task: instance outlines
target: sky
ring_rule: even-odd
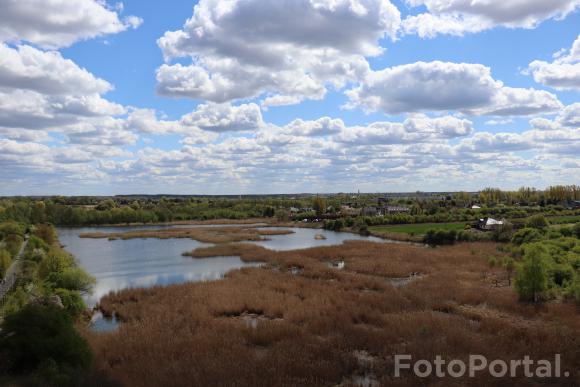
[[[121,3],[99,0],[0,0],[0,195],[223,194],[450,191],[473,191],[488,187],[508,189],[580,183],[580,0],[221,0],[125,1]]]

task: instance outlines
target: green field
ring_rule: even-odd
[[[458,223],[430,223],[410,224],[392,225],[374,226],[369,228],[370,231],[379,233],[383,232],[398,233],[402,233],[418,235],[425,234],[431,229],[444,230],[454,230],[459,231],[464,229],[466,223],[460,222]]]
[[[569,215],[565,216],[551,216],[545,218],[552,224],[570,224],[580,222],[580,215]]]

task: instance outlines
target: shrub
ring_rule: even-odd
[[[539,241],[543,239],[543,234],[540,230],[533,228],[523,228],[515,233],[512,238],[512,243],[519,245],[525,244],[526,243],[530,243]]]
[[[432,246],[443,245],[450,245],[454,244],[457,239],[457,232],[454,230],[429,230],[426,234],[424,238],[424,243],[428,244]]]
[[[359,226],[359,234],[363,236],[367,236],[370,235],[370,231],[368,230],[368,226],[364,223]]]
[[[3,249],[1,250],[0,251],[0,279],[3,279],[6,273],[12,262],[11,256],[9,252]]]
[[[580,222],[579,222],[574,225],[573,230],[574,235],[578,238],[580,238]]]
[[[62,288],[58,288],[54,290],[54,294],[59,296],[66,310],[73,319],[77,319],[82,313],[86,308],[86,306],[82,298],[78,292]]]
[[[53,305],[46,306],[36,305],[28,305],[17,313],[9,315],[4,320],[0,334],[0,347],[5,359],[9,359],[9,370],[16,374],[27,374],[38,369],[42,364],[51,359],[61,368],[85,369],[91,364],[92,354],[86,342],[76,331],[73,325],[73,320],[66,311]]]
[[[492,235],[492,239],[497,242],[508,242],[511,240],[513,233],[513,226],[511,223],[505,222],[505,223],[499,226],[493,231]]]
[[[549,223],[543,215],[539,214],[537,215],[532,216],[527,220],[526,225],[526,227],[538,229],[544,229],[548,227]]]
[[[574,236],[574,231],[573,227],[569,226],[564,226],[559,229],[559,233],[563,236],[566,237],[570,237]]]
[[[47,245],[51,245],[58,241],[58,237],[56,231],[52,225],[48,224],[40,224],[35,227],[34,235],[43,240]]]
[[[574,279],[574,269],[570,265],[566,264],[554,264],[550,266],[548,271],[551,282],[556,286],[563,287],[567,285],[572,283]]]
[[[570,291],[571,295],[578,304],[580,304],[580,275],[577,275],[570,289]]]
[[[24,235],[24,228],[19,224],[15,222],[9,221],[11,222],[5,222],[0,224],[0,239],[12,234],[21,236]]]
[[[27,247],[27,249],[33,250],[40,249],[47,251],[49,250],[49,247],[47,243],[42,239],[34,235],[32,235],[29,239]]]
[[[519,266],[515,282],[516,290],[522,300],[538,302],[541,296],[547,289],[548,267],[547,263],[548,255],[545,247],[540,244],[536,243],[527,247],[525,251],[523,263]]]
[[[23,238],[19,235],[14,234],[10,234],[5,237],[4,240],[6,250],[10,253],[12,257],[16,257],[20,250],[20,248],[23,242]]]
[[[22,287],[18,287],[15,291],[8,295],[6,301],[2,310],[2,315],[10,315],[16,313],[22,309],[26,304],[28,302],[29,296]]]
[[[51,273],[46,277],[46,281],[52,284],[55,288],[59,288],[76,291],[88,291],[95,282],[95,279],[81,269],[76,267],[68,267],[61,271]]]
[[[74,264],[74,260],[72,256],[63,251],[55,249],[51,249],[48,253],[46,257],[40,262],[39,269],[39,274],[40,278],[46,278],[51,273],[58,273],[63,271],[68,268],[72,267]]]

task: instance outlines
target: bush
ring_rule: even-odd
[[[3,249],[1,250],[0,251],[0,279],[3,279],[6,273],[12,262],[12,260],[11,256],[9,252]]]
[[[522,300],[537,302],[547,289],[548,267],[547,263],[548,255],[545,247],[538,243],[526,246],[523,263],[519,266],[515,282],[516,290]]]
[[[59,296],[66,310],[71,317],[76,320],[82,313],[86,308],[86,306],[82,298],[78,292],[65,289],[61,288],[57,288],[54,292],[55,295]]]
[[[578,304],[580,304],[580,275],[577,275],[570,289],[570,293],[571,295]]]
[[[29,297],[25,290],[21,287],[18,287],[15,291],[8,295],[6,301],[2,310],[2,315],[10,315],[18,312],[25,306],[29,299]]]
[[[4,241],[6,250],[10,253],[12,257],[16,257],[20,250],[22,244],[24,240],[20,235],[12,234],[5,236]]]
[[[526,223],[526,227],[531,228],[540,229],[544,229],[548,227],[549,223],[543,215],[539,214],[537,215],[531,216],[527,221]]]
[[[5,222],[0,224],[0,239],[1,239],[9,235],[16,235],[23,236],[24,234],[24,228],[19,224],[15,222],[9,221],[11,222]]]
[[[48,277],[50,273],[58,273],[62,272],[66,269],[74,266],[74,260],[72,256],[63,251],[56,249],[51,249],[48,253],[46,257],[40,262],[39,269],[39,274],[40,278],[44,278]]]
[[[520,245],[527,243],[537,242],[543,239],[544,235],[540,230],[533,228],[523,228],[515,233],[512,238],[512,243]]]
[[[497,242],[509,242],[511,239],[513,235],[513,226],[511,223],[505,222],[504,224],[500,225],[493,231],[492,235],[492,239]]]
[[[56,231],[52,225],[48,224],[40,224],[35,227],[34,235],[43,240],[47,245],[51,245],[58,241],[58,237]]]
[[[75,291],[88,291],[95,282],[95,279],[81,269],[76,267],[70,267],[58,272],[52,272],[46,277],[46,281],[51,284],[56,288],[60,288]]]
[[[574,225],[573,230],[574,235],[578,238],[580,238],[580,222],[579,222]]]
[[[0,350],[5,359],[9,360],[8,368],[10,372],[17,374],[28,374],[35,371],[46,362],[52,359],[60,369],[68,368],[73,369],[87,369],[91,362],[92,354],[88,345],[76,331],[73,325],[73,320],[65,310],[53,305],[44,306],[38,305],[28,305],[20,311],[5,318],[0,333]]]
[[[34,235],[33,235],[28,239],[27,249],[33,250],[40,249],[47,251],[49,250],[49,247],[47,243],[42,239]]]
[[[454,230],[429,230],[426,234],[424,238],[424,243],[428,244],[432,246],[443,245],[450,245],[454,244],[457,239],[457,232]]]
[[[548,271],[551,282],[555,285],[560,287],[564,287],[573,282],[575,273],[571,265],[565,264],[554,264],[550,266]]]

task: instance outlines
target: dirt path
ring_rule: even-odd
[[[2,305],[5,297],[14,285],[17,279],[21,269],[22,257],[26,248],[28,241],[28,236],[25,236],[25,239],[16,257],[11,265],[6,272],[4,278],[0,284],[0,305]]]

